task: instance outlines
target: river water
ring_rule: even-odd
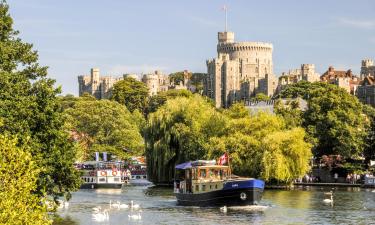
[[[350,188],[340,188],[334,190],[334,205],[323,203],[324,193],[332,189],[311,187],[295,190],[265,190],[260,206],[238,207],[229,207],[227,213],[222,213],[218,207],[209,208],[189,207],[176,206],[176,200],[172,193],[172,189],[164,188],[133,186],[127,186],[122,189],[111,189],[81,190],[75,193],[69,203],[69,207],[65,209],[59,209],[58,213],[62,219],[54,223],[55,225],[90,224],[177,224],[205,224],[279,224],[375,224],[375,191],[370,189]],[[109,214],[109,220],[104,222],[97,222],[92,220],[92,208],[96,206],[109,209]],[[131,200],[140,205],[140,210],[134,211],[127,209],[110,209],[109,204],[110,200],[128,204]],[[138,215],[142,215],[140,220],[131,219],[128,215]]]

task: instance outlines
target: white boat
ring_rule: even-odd
[[[91,189],[98,188],[121,188],[123,184],[126,184],[130,178],[126,172],[123,162],[101,161],[86,161],[88,162],[76,163],[75,165],[77,169],[81,170],[84,173],[81,177],[83,183],[80,188],[87,189],[87,188]]]

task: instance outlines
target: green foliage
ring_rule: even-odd
[[[368,105],[365,105],[364,108],[364,112],[368,119],[370,124],[370,126],[367,131],[367,135],[365,143],[365,146],[364,155],[367,161],[371,160],[370,159],[374,160],[375,158],[375,109],[372,107]]]
[[[160,107],[165,104],[165,103],[168,99],[172,99],[178,97],[192,97],[193,95],[190,91],[186,90],[178,90],[172,89],[167,91],[166,91],[158,93],[159,94],[150,97],[148,103],[147,109],[147,113],[151,113],[154,112]]]
[[[185,77],[184,71],[181,71],[177,72],[169,74],[169,77],[170,81],[175,83],[176,84],[183,82],[184,82],[184,75]],[[189,74],[189,78],[191,75],[192,74]]]
[[[29,148],[25,145],[19,147],[17,146],[18,140],[0,134],[0,186],[0,224],[7,224],[11,225],[16,224],[38,224],[43,225],[52,223],[47,217],[46,209],[45,205],[40,204],[43,199],[31,193],[36,190],[36,183],[40,170],[37,165],[32,159]]]
[[[288,102],[284,105],[281,100],[276,100],[275,104],[274,105],[274,112],[278,115],[283,117],[288,128],[298,127],[302,126],[302,112],[299,108],[298,101],[296,100],[292,100]]]
[[[259,93],[253,98],[251,99],[254,101],[269,101],[271,98],[265,94],[263,93]]]
[[[143,140],[140,132],[145,122],[143,117],[137,109],[132,114],[123,106],[117,102],[106,100],[99,100],[83,98],[79,98],[72,107],[65,110],[68,121],[67,128],[78,135],[81,146],[81,160],[86,160],[93,156],[93,152],[108,152],[122,158],[126,158],[133,155],[143,155]]]
[[[60,90],[54,88],[55,82],[54,80],[47,78],[47,67],[40,67],[37,61],[38,59],[38,53],[32,49],[32,45],[24,42],[17,36],[18,32],[13,30],[12,26],[13,21],[8,12],[8,7],[4,2],[0,2],[0,47],[1,51],[0,58],[0,117],[2,117],[3,124],[0,128],[0,134],[6,134],[13,135],[17,137],[18,146],[28,145],[27,151],[32,155],[33,160],[41,170],[38,177],[36,193],[40,196],[47,194],[56,196],[78,189],[80,180],[77,171],[73,168],[73,164],[75,157],[75,149],[73,144],[69,141],[68,134],[62,128],[64,123],[64,119],[60,111],[61,107],[59,102],[56,97]]]
[[[111,100],[112,100],[119,102],[117,103],[124,104],[130,112],[132,112],[137,109],[141,112],[144,112],[146,106],[146,102],[148,95],[148,89],[146,85],[142,82],[138,81],[133,78],[126,78],[123,80],[119,81],[114,84],[112,92]]]
[[[299,82],[299,83],[287,86],[280,94],[281,97],[304,97],[308,102],[309,109],[302,114],[303,126],[311,137],[314,137],[310,140],[314,145],[314,154],[320,156],[324,154],[328,155],[333,154],[339,154],[345,157],[352,157],[356,158],[362,154],[365,147],[365,140],[369,123],[363,111],[363,106],[356,97],[349,94],[345,90],[334,85],[323,83],[317,83]]]
[[[191,80],[191,84],[195,86],[196,87],[196,91],[197,93],[201,93],[203,90],[203,84],[204,80],[207,75],[206,73],[192,73],[191,79],[189,80]]]
[[[147,167],[150,180],[156,183],[172,182],[173,178],[175,164],[190,160],[200,159],[204,157],[205,151],[203,147],[209,137],[213,136],[219,133],[224,132],[225,126],[224,118],[202,97],[197,94],[190,98],[182,97],[177,97],[169,100],[155,112],[150,114],[145,131]]]
[[[304,141],[305,135],[304,130],[300,128],[288,129],[282,117],[261,113],[251,117],[249,113],[241,103],[235,104],[229,109],[220,112],[201,96],[195,95],[190,98],[179,97],[169,100],[154,113],[150,114],[146,129],[146,152],[149,176],[154,183],[170,182],[173,178],[175,164],[198,159],[216,159],[226,152],[230,153],[233,169],[236,174],[263,178],[268,181],[276,180],[287,183],[298,177],[302,176],[309,170],[308,163],[311,157],[311,146]],[[280,161],[282,165],[277,166]]]

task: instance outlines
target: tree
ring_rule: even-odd
[[[178,97],[192,97],[193,95],[190,91],[186,90],[179,90],[171,89],[171,90],[160,92],[156,95],[150,97],[147,106],[147,111],[146,109],[147,114],[154,112],[160,107],[165,104],[165,103],[168,99],[172,99]]]
[[[189,98],[181,97],[170,99],[155,112],[149,115],[145,133],[147,162],[149,178],[156,183],[169,183],[173,178],[175,164],[187,161],[201,159],[215,159],[226,152],[230,153],[234,172],[239,175],[262,177],[268,181],[278,181],[289,183],[295,178],[303,176],[309,169],[308,163],[311,157],[311,146],[304,141],[305,133],[303,129],[298,127],[289,130],[282,117],[261,113],[251,117],[248,110],[241,104],[234,104],[231,108],[220,112],[209,102],[198,94]],[[283,165],[276,166],[281,161]]]
[[[269,101],[271,98],[270,97],[263,93],[257,93],[256,96],[251,100],[258,101]]]
[[[116,82],[113,87],[111,99],[112,100],[116,101],[121,104],[124,104],[130,112],[132,112],[137,109],[141,112],[144,112],[146,106],[146,102],[148,95],[148,89],[146,85],[142,82],[138,81],[133,78],[128,77],[123,80]]]
[[[356,97],[349,94],[345,90],[334,85],[320,82],[313,83],[303,82],[287,86],[280,94],[280,97],[302,97],[308,101],[308,109],[302,115],[303,120],[302,125],[313,139],[310,140],[314,145],[314,154],[318,156],[324,155],[339,154],[345,157],[352,157],[356,158],[362,154],[365,146],[365,139],[367,135],[367,131],[369,126],[369,121],[366,117],[363,106]]]
[[[33,161],[29,150],[26,144],[18,148],[18,140],[9,136],[0,134],[0,186],[0,224],[38,224],[42,225],[51,223],[47,216],[45,205],[40,204],[42,200],[41,198],[33,194],[37,187],[36,183],[40,172],[40,169],[37,164]]]
[[[23,42],[18,36],[18,31],[13,30],[13,21],[8,12],[8,6],[3,0],[0,4],[0,47],[1,51],[0,58],[0,116],[3,121],[3,126],[0,127],[0,134],[9,134],[17,137],[17,146],[23,146],[27,144],[29,148],[23,150],[30,152],[33,160],[39,168],[43,168],[39,174],[35,193],[43,197],[46,193],[55,197],[77,189],[80,184],[80,180],[78,172],[74,169],[73,164],[76,152],[73,144],[69,139],[68,133],[62,129],[64,123],[64,119],[61,112],[61,105],[55,96],[60,92],[60,88],[54,89],[55,81],[47,77],[47,67],[41,67],[38,63],[38,53],[32,49],[33,45]]]
[[[185,72],[184,71],[180,71],[178,72],[177,72],[169,74],[169,77],[170,81],[176,84],[183,82],[184,82],[185,74]],[[189,76],[188,78],[192,77],[190,72],[188,75]]]
[[[145,131],[146,148],[147,166],[149,178],[153,183],[168,183],[172,181],[174,176],[174,167],[176,164],[191,160],[202,159],[205,155],[204,145],[208,140],[208,138],[219,134],[225,132],[226,123],[224,117],[216,111],[214,107],[202,97],[198,95],[189,98],[183,97],[178,97],[170,99],[155,112],[149,115]]]
[[[370,160],[374,160],[375,158],[375,109],[370,106],[366,105],[364,107],[364,112],[368,119],[369,119],[370,125],[370,126],[367,131],[367,135],[365,143],[365,147],[364,154],[365,157],[367,162]]]
[[[243,114],[242,118],[238,113],[232,113],[229,115],[237,115],[230,122],[227,128],[227,133],[223,136],[210,138],[206,145],[208,158],[217,158],[225,152],[229,153],[234,173],[245,176],[260,177],[267,181],[271,182],[275,181],[290,184],[293,180],[306,174],[309,169],[309,161],[311,158],[311,145],[304,141],[305,133],[302,128],[287,129],[284,120],[280,117],[264,113],[259,113],[252,116]],[[232,110],[239,111],[239,106],[235,106]]]
[[[203,90],[203,82],[205,78],[208,75],[205,73],[192,73],[191,80],[191,84],[195,86],[196,87],[196,91],[197,93],[201,93]]]
[[[143,154],[143,140],[141,135],[139,125],[144,122],[140,122],[139,113],[136,109],[132,114],[123,106],[117,102],[106,100],[84,99],[80,99],[76,101],[72,108],[65,109],[65,113],[68,121],[67,128],[75,134],[82,147],[82,151],[87,152],[84,154],[80,154],[83,156],[81,160],[87,160],[93,157],[93,152],[107,152],[117,156],[120,158],[126,158],[130,156]]]

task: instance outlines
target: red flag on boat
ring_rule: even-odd
[[[223,165],[227,163],[228,163],[228,155],[229,154],[225,153],[219,158],[219,165]]]

